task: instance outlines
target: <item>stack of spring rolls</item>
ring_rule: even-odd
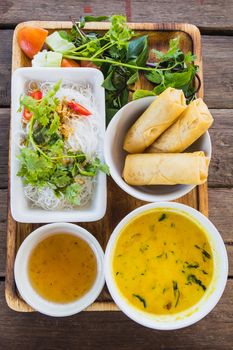
[[[182,90],[178,90],[173,88],[167,88],[163,93],[159,95],[137,120],[127,132],[124,142],[124,149],[129,153],[126,157],[123,173],[123,177],[126,182],[131,185],[164,185],[187,184],[196,185],[204,183],[207,179],[208,175],[209,158],[201,151],[190,153],[181,153],[200,137],[211,126],[213,119],[205,103],[200,98],[193,101],[187,106],[185,97]]]

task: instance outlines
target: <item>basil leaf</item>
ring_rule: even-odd
[[[155,71],[152,71],[146,74],[146,78],[150,81],[154,83],[159,84],[163,81],[162,80],[161,74],[159,74],[157,70],[153,70]]]
[[[72,41],[70,35],[68,34],[69,33],[63,30],[62,30],[58,31],[58,32],[61,38],[66,39],[64,40]]]
[[[153,92],[156,94],[154,95],[159,95],[161,93],[165,90],[166,90],[167,87],[163,84],[161,84],[157,86],[153,89]],[[172,84],[169,84],[170,87],[173,87]]]
[[[102,88],[103,86],[106,90],[115,91],[117,90],[115,86],[114,86],[112,82],[112,79],[114,72],[113,70],[106,78],[102,84]]]
[[[166,86],[171,86],[171,83],[173,87],[178,89],[181,88],[188,83],[189,83],[193,76],[195,72],[192,67],[191,65],[188,69],[182,72],[173,73],[171,72],[166,72],[164,76]]]
[[[149,96],[153,96],[157,95],[152,91],[139,89],[137,90],[133,93],[133,100],[139,99],[145,97]]]
[[[128,85],[135,83],[139,78],[139,75],[138,71],[136,72],[132,75],[131,76],[128,80],[127,82],[127,86]]]
[[[122,107],[126,104],[128,103],[128,97],[129,93],[127,88],[126,88],[121,92],[120,97],[121,107]]]
[[[109,16],[82,16],[81,18],[80,16],[79,24],[80,28],[84,28],[86,22],[100,22],[105,20],[109,20]]]
[[[143,66],[145,65],[148,58],[149,53],[148,48],[148,36],[143,36],[136,39],[130,41],[128,47],[127,53],[126,60],[133,64],[135,64],[139,66]]]

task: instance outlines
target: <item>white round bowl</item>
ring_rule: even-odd
[[[133,320],[142,325],[151,328],[161,330],[172,330],[185,327],[195,323],[207,315],[215,306],[218,302],[224,290],[227,281],[228,271],[228,261],[226,249],[223,241],[218,231],[215,227],[206,217],[196,210],[188,206],[178,203],[163,202],[148,204],[140,207],[130,213],[117,225],[110,238],[106,249],[104,265],[105,265],[105,278],[110,293],[115,302],[124,313]],[[115,282],[112,269],[112,262],[115,246],[123,228],[135,217],[142,213],[155,208],[180,213],[202,226],[206,233],[213,253],[214,269],[213,277],[210,284],[201,300],[191,308],[176,314],[168,315],[154,315],[137,309],[127,301],[127,300],[121,293]]]
[[[92,303],[93,303],[100,293],[104,285],[104,269],[103,264],[104,254],[100,245],[94,236],[80,226],[68,223],[56,223],[42,226],[31,233],[22,243],[17,253],[14,268],[15,281],[19,292],[23,299],[34,309],[46,315],[59,317],[73,315],[83,310]],[[28,274],[28,261],[33,248],[41,241],[48,237],[59,232],[69,233],[86,241],[95,255],[97,263],[97,273],[95,281],[90,290],[83,296],[79,299],[73,302],[61,304],[48,301],[41,297],[33,288],[30,282]]]
[[[125,158],[127,153],[123,148],[124,139],[128,130],[132,125],[153,101],[157,97],[146,97],[130,102],[117,112],[109,124],[105,136],[105,143],[104,150],[105,160],[109,167],[111,176],[121,189],[122,189],[127,193],[136,198],[145,201],[152,202],[173,200],[177,199],[191,191],[196,185],[166,185],[132,186],[126,183],[122,177]],[[211,157],[211,141],[208,131],[194,143],[185,152],[204,151],[206,156]]]

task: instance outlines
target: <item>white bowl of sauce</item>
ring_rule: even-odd
[[[100,245],[94,236],[80,226],[68,223],[57,223],[43,226],[35,230],[24,240],[17,253],[14,269],[15,281],[19,292],[23,299],[34,309],[44,314],[52,316],[67,316],[75,314],[83,310],[95,301],[104,286],[104,279],[103,262],[104,254]]]
[[[161,202],[145,205],[131,212],[117,225],[110,238],[105,253],[105,277],[110,294],[120,309],[129,317],[141,325],[154,329],[169,330],[182,328],[197,322],[208,314],[218,302],[224,290],[228,274],[228,260],[224,243],[218,231],[206,217],[196,210],[188,206],[177,203]]]

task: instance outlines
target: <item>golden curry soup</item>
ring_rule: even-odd
[[[28,270],[30,282],[35,291],[46,300],[58,303],[67,303],[77,300],[89,291],[94,283],[97,272],[97,263],[95,255],[89,245],[82,239],[74,235],[66,233],[57,233],[41,241],[34,249],[29,257]]]
[[[211,248],[204,230],[193,221],[181,213],[166,211],[151,210],[135,218],[128,223],[122,230],[117,241],[113,254],[112,266],[115,282],[121,293],[133,306],[146,312],[161,315],[172,314],[180,312],[189,308],[196,304],[203,296],[210,284],[213,274],[213,258]]]

